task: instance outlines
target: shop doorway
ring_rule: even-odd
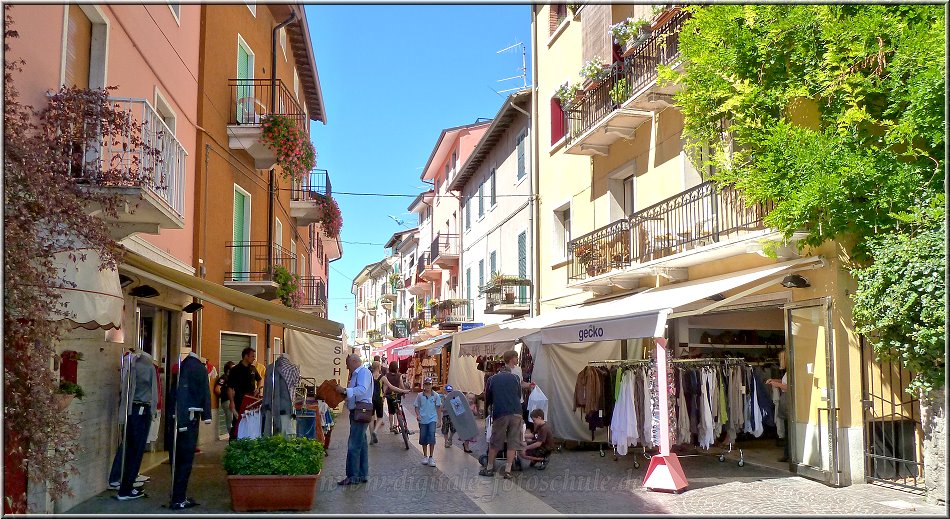
[[[889,484],[916,491],[924,491],[921,418],[919,400],[916,395],[905,391],[914,374],[901,367],[899,363],[877,360],[872,347],[862,335],[861,339],[862,355],[862,403],[864,420],[865,456],[865,474],[868,482]]]
[[[789,340],[789,361],[790,421],[791,461],[799,474],[833,485],[839,485],[837,446],[837,410],[835,400],[834,351],[830,322],[830,298],[815,300],[786,305],[786,334]]]
[[[172,329],[175,313],[166,309],[139,303],[136,308],[137,320],[137,336],[138,346],[151,355],[156,362],[160,363],[159,391],[164,394],[160,397],[162,404],[168,401],[168,390],[171,373],[170,364],[177,354],[174,346],[178,342],[172,340],[173,336]],[[159,445],[164,445],[164,440],[166,436],[166,418],[167,410],[163,404],[159,416],[159,422],[156,426],[158,430],[154,441],[150,442],[147,447],[147,452],[156,452]]]

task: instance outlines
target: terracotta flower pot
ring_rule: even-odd
[[[232,509],[237,512],[245,512],[254,510],[273,511],[287,510],[302,511],[308,511],[312,509],[320,477],[319,473],[315,475],[287,476],[283,475],[231,475],[227,476],[231,497]]]
[[[54,402],[59,411],[65,411],[74,398],[74,395],[70,394],[60,393],[54,393]]]

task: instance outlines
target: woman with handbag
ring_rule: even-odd
[[[350,373],[348,386],[344,388],[338,384],[336,388],[339,393],[346,396],[346,403],[349,411],[350,425],[347,449],[346,470],[346,477],[337,484],[342,485],[352,485],[366,483],[368,475],[368,452],[367,429],[374,416],[374,410],[372,400],[373,380],[369,369],[361,364],[359,355],[351,354],[346,357],[346,366]]]

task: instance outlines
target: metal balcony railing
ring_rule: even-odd
[[[225,280],[236,281],[273,281],[273,266],[282,266],[290,272],[295,272],[297,258],[295,254],[284,248],[273,244],[272,260],[269,266],[268,261],[268,241],[252,241],[250,242],[228,242],[226,246],[230,251],[230,256],[232,260],[232,270],[225,273]]]
[[[415,312],[414,316],[410,320],[410,333],[415,333],[432,325],[432,311],[428,306],[424,310]]]
[[[105,187],[140,187],[150,191],[171,210],[181,218],[184,214],[185,174],[187,153],[170,128],[147,100],[138,98],[109,97],[108,101],[118,110],[126,113],[132,126],[139,128],[143,147],[133,146],[126,135],[109,135],[106,139],[101,135],[95,139],[89,139],[77,144],[76,155],[84,158],[78,168],[94,168],[94,171],[83,171],[81,176],[94,179],[97,185]],[[146,152],[145,147],[158,150],[158,156]],[[70,175],[80,176],[70,165]],[[109,171],[109,176],[98,175],[99,171]]]
[[[459,252],[460,235],[456,234],[440,234],[442,233],[436,235],[436,237],[431,243],[429,254],[429,258],[434,262],[438,260],[441,255],[450,255],[457,256]]]
[[[657,80],[657,65],[672,65],[680,59],[679,35],[684,23],[690,16],[686,11],[679,11],[649,37],[629,56],[622,61],[615,63],[610,67],[608,77],[595,88],[585,93],[579,101],[568,108],[564,113],[568,142],[572,142],[582,135],[651,82]]]
[[[294,181],[291,190],[291,200],[298,201],[315,200],[316,195],[332,196],[331,185],[327,169],[314,169],[307,175]]]
[[[417,277],[420,276],[423,271],[431,265],[430,256],[430,251],[425,252],[421,253],[417,261],[416,269],[416,273]]]
[[[746,232],[765,229],[764,218],[774,207],[774,203],[748,204],[732,186],[726,186],[720,192],[713,182],[705,182],[635,213],[626,219],[620,220],[571,241],[569,245],[570,261],[568,272],[568,281],[578,281],[614,270],[624,269],[636,263],[643,263],[716,242]]]
[[[307,115],[281,80],[261,79],[229,79],[230,101],[229,125],[259,125],[264,117],[271,114],[277,114],[287,116],[293,119],[300,130],[309,136],[309,127]],[[272,96],[276,104],[272,107]]]
[[[435,312],[436,318],[440,323],[449,324],[459,324],[465,322],[471,322],[474,318],[474,307],[472,299],[452,299],[441,302],[435,307]]]
[[[304,300],[301,305],[308,306],[318,306],[327,307],[327,292],[325,280],[320,276],[305,276],[300,278],[300,285],[304,293]]]
[[[492,311],[496,306],[503,305],[529,306],[530,302],[530,294],[531,281],[526,279],[521,278],[516,280],[504,280],[497,282],[490,282],[485,287],[483,291],[486,296],[486,311]]]

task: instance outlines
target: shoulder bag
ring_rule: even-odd
[[[371,402],[356,401],[353,413],[353,418],[356,422],[367,423],[371,422],[374,415],[374,408]]]

